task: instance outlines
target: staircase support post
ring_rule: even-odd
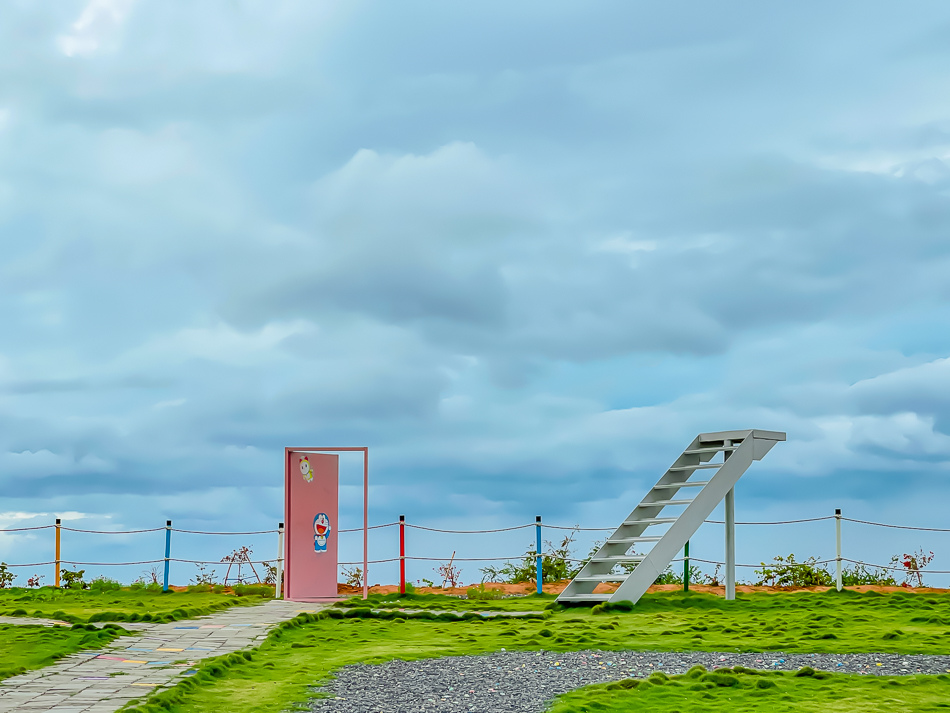
[[[735,600],[735,495],[734,488],[729,490],[725,497],[725,567],[726,571],[725,600]]]

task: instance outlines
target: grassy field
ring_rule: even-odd
[[[397,601],[394,596],[372,597],[365,603],[357,599],[344,601],[345,608],[373,607],[386,610],[409,609],[526,611],[547,609],[550,619],[546,628],[552,632],[546,643],[590,645],[667,650],[714,650],[727,651],[782,650],[788,652],[824,653],[877,652],[926,653],[950,650],[950,594],[876,593],[837,592],[833,591],[819,593],[739,594],[733,603],[709,594],[675,592],[648,594],[630,611],[613,610],[609,607],[560,608],[549,595],[487,601],[469,601],[435,595],[410,596]]]
[[[414,609],[460,611],[509,611],[514,612],[541,611],[555,602],[557,596],[548,594],[489,599],[462,599],[458,597],[436,594],[391,594],[385,595],[371,594],[366,601],[358,597],[353,597],[340,603],[343,608],[363,608],[367,607],[385,609]]]
[[[426,610],[449,608],[441,597],[421,601],[416,597],[404,601],[405,609],[425,609],[419,614],[404,613],[387,606],[376,613],[362,606],[341,607],[315,617],[307,614],[275,631],[257,650],[247,655],[236,654],[203,664],[198,674],[167,692],[156,694],[140,711],[170,710],[184,712],[241,710],[245,713],[277,713],[307,699],[309,686],[329,676],[337,667],[356,662],[371,663],[508,650],[642,649],[688,651],[784,651],[788,653],[851,652],[950,653],[950,595],[840,593],[751,594],[731,603],[710,595],[673,593],[649,595],[629,612],[578,608],[550,608],[545,619],[463,619]],[[515,609],[526,603],[513,600],[478,602],[480,608]]]
[[[126,632],[119,627],[111,626],[100,629],[78,625],[71,627],[57,627],[0,625],[0,679],[19,674],[25,671],[46,666],[67,655],[80,650],[100,648]]]
[[[629,680],[591,686],[560,696],[551,708],[550,713],[604,713],[696,711],[739,713],[758,711],[824,712],[828,711],[862,713],[869,711],[896,712],[911,711],[918,713],[950,710],[950,676],[867,677],[841,674],[825,674],[804,669],[794,674],[778,672],[758,672],[738,667],[707,672],[699,666],[684,675],[668,677],[657,672],[644,681]]]
[[[208,614],[234,606],[260,603],[264,598],[255,595],[241,596],[208,592],[171,592],[167,593],[128,589],[107,591],[74,590],[45,587],[38,589],[0,589],[0,615],[48,618],[72,623],[105,622],[130,622],[143,621],[166,622]]]

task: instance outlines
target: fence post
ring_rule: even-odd
[[[542,519],[539,514],[536,518],[536,569],[537,591],[538,594],[542,594],[543,590],[542,551],[542,546],[541,523]]]
[[[167,519],[166,527],[164,569],[163,592],[167,592],[169,588],[169,577],[170,555],[171,531],[172,521]]]
[[[841,530],[841,510],[839,507],[835,512],[836,538],[836,588],[839,592],[843,589],[842,580],[842,553]]]
[[[684,577],[683,575],[684,592],[689,592],[689,574],[690,570],[689,563],[689,540],[685,543],[684,554]]]
[[[280,521],[278,528],[278,551],[276,564],[275,585],[275,599],[282,599],[283,569],[284,543],[284,523]]]
[[[405,558],[405,515],[399,515],[399,542],[400,584],[400,594],[406,594]]]
[[[61,584],[61,518],[55,518],[55,564],[54,587],[59,588]]]

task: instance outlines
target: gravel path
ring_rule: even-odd
[[[424,711],[428,713],[541,713],[555,696],[586,685],[632,677],[645,677],[657,669],[669,674],[680,674],[699,663],[709,669],[738,665],[760,669],[797,670],[805,665],[820,670],[876,675],[939,674],[950,671],[950,656],[877,654],[739,654],[699,652],[688,653],[583,651],[568,653],[538,652],[501,652],[478,656],[451,657],[410,662],[396,661],[381,665],[351,665],[338,671],[335,679],[320,690],[333,697],[312,699],[310,709],[316,713],[415,713]]]

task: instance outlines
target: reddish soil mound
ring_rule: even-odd
[[[950,590],[926,587],[920,588],[907,588],[896,586],[860,585],[846,588],[860,592],[870,591],[885,592],[909,591],[917,593],[946,593]],[[827,591],[831,587],[814,587],[802,588],[737,585],[736,592],[775,592],[808,591],[818,592]],[[510,584],[485,582],[485,588],[499,589],[508,594],[530,594],[536,591],[534,583]],[[425,587],[416,587],[415,592],[425,594],[465,595],[468,588],[474,585],[453,588]],[[702,592],[725,596],[725,586],[690,585],[690,591]],[[543,585],[543,592],[550,594],[560,594],[570,581],[565,580],[560,582]],[[398,585],[373,585],[368,592],[375,594],[389,594],[398,592]],[[339,583],[338,590],[341,595],[356,595],[362,593],[362,589]],[[652,592],[673,591],[681,590],[682,585],[654,585],[648,590]],[[614,592],[620,585],[604,583],[597,586],[594,592]]]

